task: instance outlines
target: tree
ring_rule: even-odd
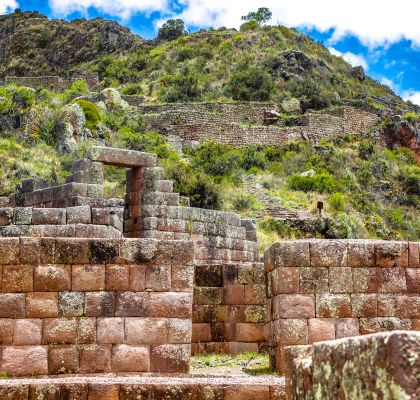
[[[157,38],[159,40],[173,40],[179,37],[188,33],[185,28],[184,22],[180,19],[168,19],[162,26],[159,30]]]
[[[265,7],[261,7],[255,12],[249,12],[246,16],[242,16],[241,20],[250,21],[255,21],[260,25],[261,25],[269,21],[272,17],[272,13],[269,9]]]

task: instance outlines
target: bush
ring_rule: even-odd
[[[267,161],[261,148],[257,146],[250,146],[243,149],[240,164],[242,168],[248,171],[254,168],[260,169],[264,170],[267,165]]]
[[[233,206],[236,211],[241,212],[249,210],[253,208],[255,204],[255,198],[252,196],[244,194],[241,194],[234,198],[233,202]]]
[[[407,112],[403,117],[407,122],[411,123],[415,123],[419,121],[420,119],[420,114],[419,114],[412,112]]]
[[[399,177],[402,183],[406,196],[405,203],[413,205],[418,206],[419,202],[420,194],[420,166],[405,166],[401,171]]]
[[[229,84],[229,89],[232,99],[244,101],[265,101],[269,99],[274,87],[272,78],[268,73],[261,68],[255,67],[247,67],[247,63],[241,63],[237,70],[231,76]]]
[[[70,88],[65,90],[63,94],[65,102],[67,102],[73,100],[74,98],[82,96],[87,94],[88,92],[88,86],[86,81],[84,80],[78,80],[74,82],[73,82]]]
[[[315,175],[312,177],[303,177],[298,174],[293,175],[287,179],[288,184],[291,189],[298,190],[306,192],[315,191],[319,193],[328,192],[333,192],[335,185],[334,177],[327,172],[323,172]]]
[[[125,95],[141,95],[142,93],[142,89],[141,84],[135,83],[131,83],[124,85],[121,91],[122,94]]]
[[[252,31],[257,29],[261,26],[255,20],[251,20],[251,21],[246,22],[242,24],[241,23],[240,30],[241,32]]]
[[[179,73],[174,76],[167,76],[164,81],[164,85],[167,89],[163,96],[163,101],[168,102],[186,102],[196,100],[201,97],[201,90],[199,86],[198,79],[197,75],[193,73]]]
[[[91,129],[97,125],[100,121],[101,120],[101,116],[99,111],[95,104],[89,101],[85,100],[79,100],[75,102],[80,105],[84,112],[86,119],[86,126],[90,129]]]
[[[346,207],[347,203],[347,200],[345,196],[340,192],[335,192],[337,193],[332,194],[329,199],[329,204],[332,209],[336,211],[344,211]]]

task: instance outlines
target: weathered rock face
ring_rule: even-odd
[[[364,69],[362,66],[357,66],[353,68],[352,69],[352,75],[356,78],[361,81],[364,81],[366,77]]]
[[[116,89],[112,88],[107,88],[101,91],[100,100],[104,102],[107,108],[113,109],[115,108],[126,109],[130,107],[128,103],[124,100],[121,97],[120,93]]]
[[[284,100],[281,104],[281,106],[284,112],[289,113],[300,113],[301,111],[300,101],[298,99],[294,98],[293,98],[289,100]]]
[[[87,138],[86,118],[83,109],[77,103],[68,105],[64,108],[59,118],[59,121],[55,127],[54,131],[55,131],[56,146],[57,150],[68,153],[72,153],[76,150],[77,144]]]
[[[361,337],[319,343],[312,346],[301,346],[289,347],[285,349],[285,368],[287,400],[334,400],[338,399],[359,400],[391,399],[400,400],[420,399],[420,386],[418,381],[420,372],[420,333],[412,332],[396,331],[388,333],[382,333]]]

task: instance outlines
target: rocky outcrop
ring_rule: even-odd
[[[359,400],[388,399],[403,400],[416,399],[420,398],[420,388],[418,380],[420,372],[420,333],[396,331],[389,333],[382,333],[361,337],[319,343],[312,346],[293,346],[285,349],[285,367],[287,400],[294,400],[319,399],[326,400],[344,399]]]
[[[357,79],[360,81],[364,81],[366,77],[364,69],[362,66],[357,66],[352,68],[352,75]]]
[[[55,139],[55,147],[60,151],[67,153],[73,153],[76,149],[77,145],[87,137],[88,131],[86,127],[86,118],[82,108],[76,103],[68,105],[64,108],[54,129]]]

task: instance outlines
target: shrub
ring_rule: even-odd
[[[252,168],[256,168],[264,170],[267,165],[267,161],[261,148],[257,146],[250,146],[243,149],[240,164],[241,167],[246,170],[251,170]]]
[[[345,196],[340,192],[336,192],[331,195],[329,199],[329,204],[333,210],[338,211],[344,211],[346,207],[347,203],[347,200]]]
[[[197,75],[193,73],[179,73],[174,76],[169,76],[165,78],[164,85],[168,87],[165,94],[163,96],[163,100],[166,102],[179,102],[196,100],[200,98],[201,94],[201,89],[200,89]]]
[[[401,171],[399,177],[402,183],[404,189],[406,193],[405,203],[418,206],[419,202],[420,194],[420,166],[405,166]]]
[[[142,93],[142,89],[141,84],[137,83],[130,83],[125,85],[124,85],[121,91],[123,95],[141,95]]]
[[[264,101],[268,100],[274,88],[273,82],[271,76],[261,68],[255,67],[257,66],[246,67],[247,63],[241,63],[237,70],[231,76],[229,84],[229,90],[233,99],[245,101]]]
[[[75,102],[80,105],[80,106],[83,110],[86,118],[86,126],[90,129],[91,129],[97,125],[100,121],[101,120],[101,116],[99,111],[95,104],[89,101],[85,100],[79,100]]]
[[[333,192],[335,185],[334,177],[327,172],[323,172],[315,175],[311,177],[303,177],[298,174],[291,176],[287,179],[289,187],[295,190],[300,190],[306,192],[315,191],[320,193],[327,192]]]
[[[65,90],[63,94],[64,98],[66,102],[73,100],[74,98],[82,96],[87,94],[88,92],[88,86],[85,80],[75,80],[77,81],[73,82],[70,88]]]
[[[241,194],[234,198],[233,202],[233,206],[236,211],[241,212],[252,209],[255,204],[255,198],[252,196],[244,194]]]
[[[407,112],[403,117],[407,122],[411,123],[415,123],[419,121],[420,119],[420,114],[418,114],[414,112]]]
[[[241,32],[252,31],[257,29],[261,26],[255,20],[251,20],[251,21],[246,22],[242,24],[241,23],[240,30]]]

